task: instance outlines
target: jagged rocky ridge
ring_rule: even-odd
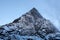
[[[59,39],[60,40],[60,34],[58,30],[59,29],[56,29],[54,25],[48,20],[41,16],[41,14],[34,8],[32,9],[28,12],[20,17],[16,19],[11,23],[4,25],[0,27],[0,40],[58,40]]]

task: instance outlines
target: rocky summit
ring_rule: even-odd
[[[2,25],[0,28],[0,40],[60,40],[60,33],[58,29],[48,20],[41,16],[41,14],[34,8],[31,9],[31,10],[20,17],[16,19],[12,22],[8,24]]]

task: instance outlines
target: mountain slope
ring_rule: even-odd
[[[43,17],[42,18],[41,14],[34,8],[32,9],[28,12],[20,17],[16,19],[11,23],[4,25],[1,27],[0,28],[0,39],[3,40],[26,40],[24,39],[29,40],[27,39],[32,40],[32,39],[36,40],[34,39],[38,40],[39,37],[39,40],[48,40],[48,38],[45,38],[49,36],[48,35],[50,36],[50,34],[54,34],[53,35],[57,33],[58,32],[59,32],[51,22]],[[51,39],[49,39],[49,40],[50,40]]]

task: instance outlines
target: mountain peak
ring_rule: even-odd
[[[37,9],[36,8],[32,8],[31,11],[34,11],[32,10],[37,11]]]
[[[32,8],[29,12],[28,14],[30,14],[35,17],[43,18],[36,8]]]
[[[25,16],[25,17],[29,15],[32,16],[34,19],[37,19],[37,18],[43,18],[36,8],[32,8],[31,10],[23,15],[22,15],[22,17]],[[13,21],[13,23],[18,22],[20,20],[21,17],[17,19],[16,19]],[[28,18],[28,17],[27,18]]]

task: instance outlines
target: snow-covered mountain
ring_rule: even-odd
[[[16,19],[11,23],[4,25],[3,24],[0,28],[0,40],[53,40],[60,39],[60,34],[57,28],[55,28],[55,26],[48,20],[41,16],[41,14],[34,8],[32,9],[28,12],[20,17]]]

